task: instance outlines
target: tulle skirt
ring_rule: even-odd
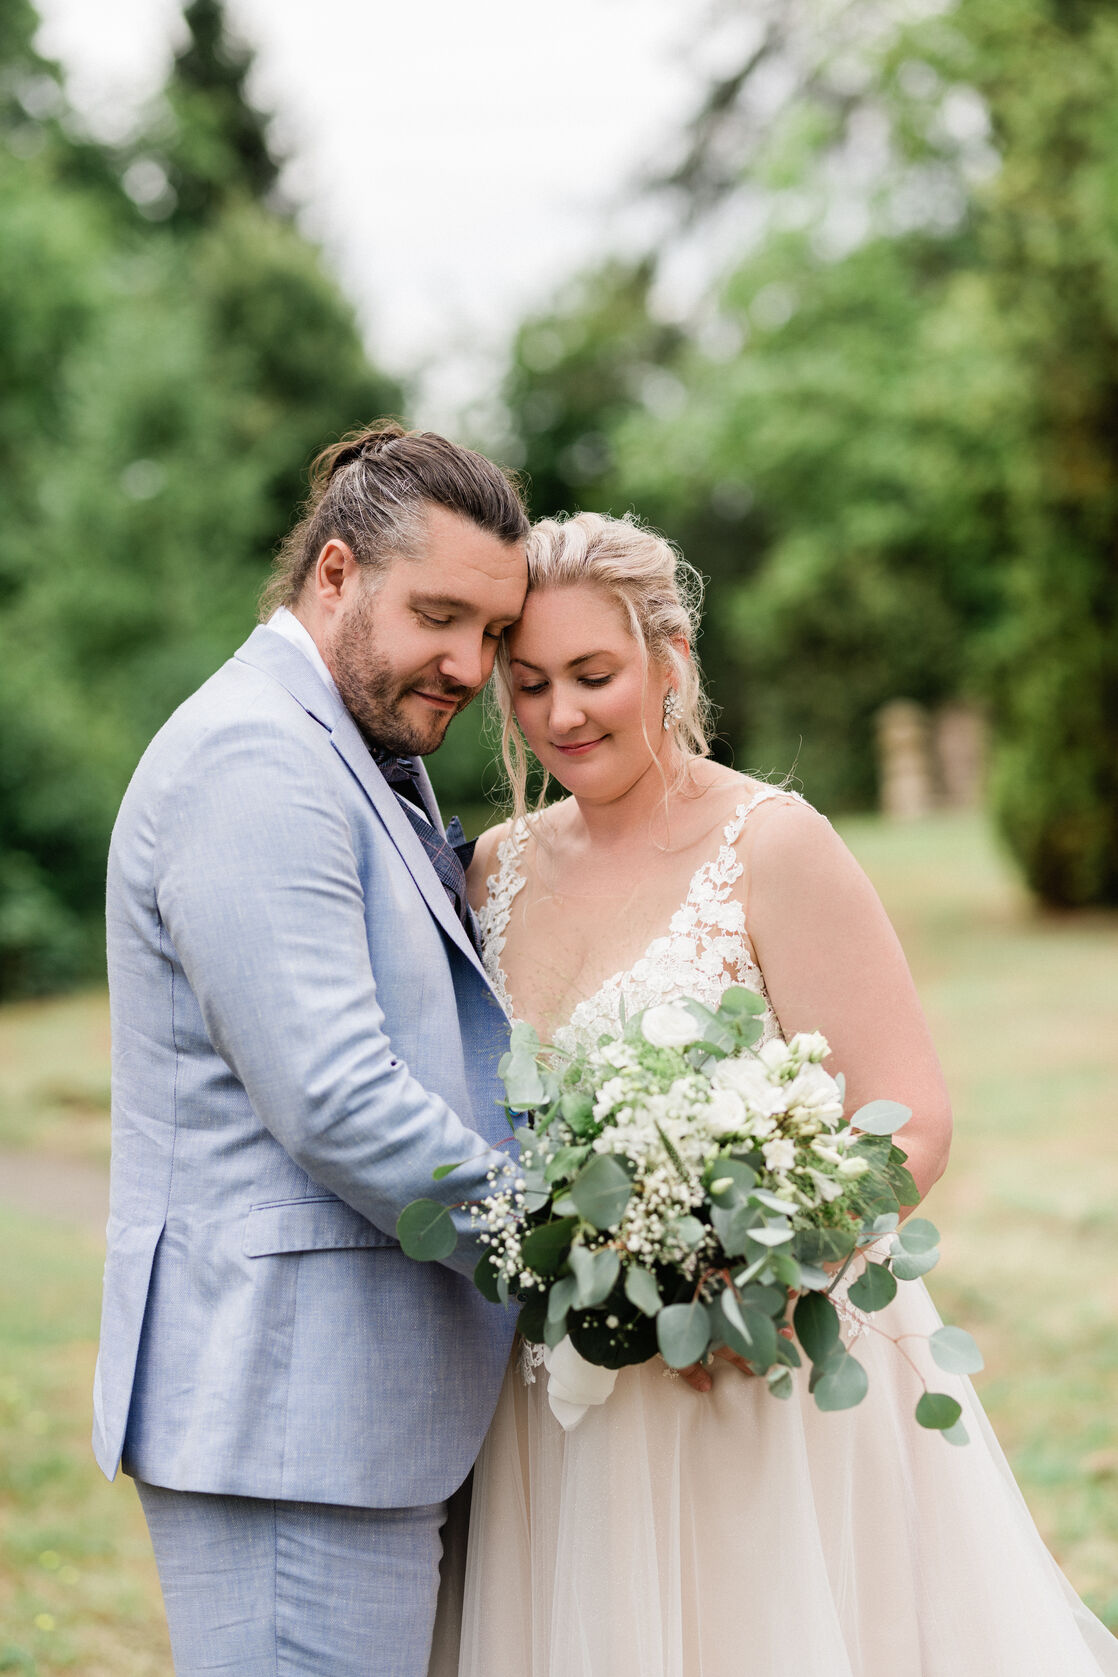
[[[514,1357],[474,1478],[467,1559],[447,1598],[460,1591],[461,1652],[443,1620],[430,1677],[1100,1677],[1118,1677],[1118,1642],[1081,1603],[1044,1547],[969,1382],[938,1370],[918,1338],[902,1344],[931,1387],[959,1398],[971,1442],[954,1447],[912,1419],[921,1379],[898,1348],[870,1328],[851,1346],[869,1373],[869,1395],[854,1411],[817,1412],[801,1370],[793,1398],[781,1401],[728,1365],[715,1365],[713,1391],[698,1395],[656,1361],[621,1371],[612,1396],[566,1434],[548,1409],[545,1370],[527,1384]],[[923,1283],[906,1283],[891,1306],[873,1319],[887,1333],[925,1335],[940,1324]]]

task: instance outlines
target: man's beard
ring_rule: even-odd
[[[330,649],[330,669],[344,704],[369,745],[396,755],[427,755],[442,744],[450,720],[476,697],[474,691],[449,683],[436,674],[425,676],[420,673],[403,682],[375,645],[373,600],[365,599],[347,616]],[[424,691],[456,700],[459,711],[431,715],[426,725],[409,719],[402,711],[402,700],[420,680]]]

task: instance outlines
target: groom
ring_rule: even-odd
[[[426,1673],[446,1499],[467,1475],[488,1425],[509,1350],[512,1321],[481,1299],[469,1277],[478,1253],[459,1210],[460,1245],[446,1266],[410,1263],[393,1236],[399,1210],[419,1195],[466,1201],[487,1191],[487,1172],[507,1168],[496,1069],[506,1022],[484,978],[460,860],[446,838],[420,757],[440,746],[450,720],[486,683],[500,631],[519,615],[526,587],[526,514],[517,493],[493,463],[438,436],[385,424],[320,455],[305,516],[284,545],[268,597],[277,610],[159,732],[139,765],[122,805],[110,849],[107,918],[114,1061],[113,1172],[94,1432],[97,1461],[111,1479],[119,1464],[135,1479],[155,1547],[178,1675],[218,1671],[243,1677],[422,1677]],[[435,1166],[468,1160],[441,1188]]]

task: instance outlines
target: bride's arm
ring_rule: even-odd
[[[951,1111],[942,1073],[904,954],[877,894],[855,859],[825,819],[807,805],[773,802],[760,807],[746,827],[740,852],[744,867],[742,882],[748,928],[771,1001],[786,1037],[800,1030],[821,1030],[833,1049],[826,1069],[846,1074],[848,1112],[877,1097],[896,1100],[911,1108],[913,1116],[897,1137],[923,1197],[945,1169],[951,1137]]]

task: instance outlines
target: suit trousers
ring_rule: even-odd
[[[175,1491],[135,1481],[154,1547],[164,1599],[177,1677],[219,1673],[226,1677],[426,1677],[438,1589],[444,1503],[411,1508],[375,1509]]]

